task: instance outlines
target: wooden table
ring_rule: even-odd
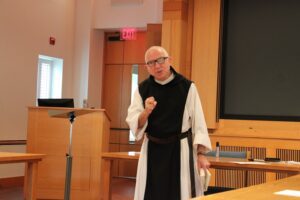
[[[103,152],[102,155],[102,168],[103,166],[102,173],[103,171],[102,175],[103,175],[101,180],[102,182],[102,188],[103,200],[110,200],[111,198],[111,172],[114,160],[138,160],[139,158],[139,152]]]
[[[0,153],[0,164],[9,163],[27,163],[26,170],[27,175],[28,175],[24,182],[24,198],[27,200],[35,200],[36,198],[36,182],[37,176],[38,162],[42,160],[42,158],[46,155],[42,154],[21,153],[1,152]]]
[[[226,158],[222,157],[218,158],[214,157],[207,157],[211,164],[211,168],[222,169],[228,169],[251,170],[264,171],[273,172],[277,172],[293,174],[300,174],[300,164],[288,164],[285,162],[253,162],[246,159],[232,158]],[[139,156],[139,152],[102,152],[103,166],[103,175],[102,180],[104,184],[102,190],[104,196],[104,200],[111,200],[111,186],[110,188],[111,180],[111,172],[112,164],[114,160],[138,160]],[[300,186],[300,181],[299,184]]]
[[[290,177],[266,183],[248,187],[243,188],[209,195],[202,197],[193,198],[192,200],[290,200],[299,199],[299,196],[298,198],[290,196],[281,195],[275,194],[273,193],[285,190],[295,190],[300,191],[300,175],[296,175]]]
[[[287,173],[291,175],[299,174],[300,172],[300,164],[290,164],[286,162],[282,161],[283,162],[257,162],[249,161],[246,159],[230,158],[226,158],[222,157],[222,158],[211,157],[207,157],[211,164],[211,168],[220,169],[230,169],[247,170],[264,171],[268,172],[283,173]]]

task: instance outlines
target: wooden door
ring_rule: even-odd
[[[123,70],[123,66],[121,65],[105,65],[104,82],[105,88],[104,86],[103,103],[103,108],[105,108],[111,120],[111,128],[119,128],[121,123],[121,108],[122,92]]]
[[[138,66],[138,84],[149,76],[145,66],[144,54],[149,45],[157,45],[157,37],[154,37],[155,33],[151,33],[151,38],[155,38],[156,42],[149,41],[149,35],[144,31],[137,33],[137,40],[129,41],[119,41],[115,32],[106,34],[105,49],[105,64],[104,75],[103,98],[103,105],[111,119],[111,132],[110,151],[128,151],[133,150],[138,151],[140,150],[141,142],[129,142],[129,128],[125,120],[127,115],[127,111],[131,101],[131,96],[133,91],[131,91],[132,85],[133,66]],[[123,162],[119,161],[114,163],[113,168],[113,176],[135,176],[137,166],[137,162]]]

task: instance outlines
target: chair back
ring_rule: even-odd
[[[224,157],[237,158],[248,158],[248,154],[247,151],[238,152],[236,151],[220,151],[219,154],[220,157]],[[216,155],[216,151],[214,150],[215,151],[211,151],[206,154],[208,156],[215,157]]]
[[[238,158],[246,159],[250,158],[250,151],[239,151],[241,152],[235,151],[220,151],[219,153],[219,157]],[[236,188],[231,186],[225,186],[221,185],[223,186],[210,186],[208,187],[208,191],[204,192],[205,195],[213,194],[215,193],[222,192],[234,189]],[[219,173],[219,175],[215,175],[215,183],[217,182],[217,178],[220,178],[227,177],[226,179],[231,176],[237,176],[238,171],[233,171],[225,169],[216,169],[216,173]],[[244,176],[242,183],[243,183],[243,187],[249,186],[248,185],[248,172],[247,170],[243,170]],[[214,157],[216,156],[216,152],[215,150],[207,153],[208,154],[205,155]],[[240,175],[238,175],[238,176],[240,180]],[[230,183],[230,181],[228,182],[224,181],[227,183]]]

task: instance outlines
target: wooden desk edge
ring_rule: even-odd
[[[20,153],[4,152],[0,152],[0,163],[14,163],[31,162],[37,162],[41,161],[45,156],[46,158],[46,154],[42,154],[26,153]]]
[[[111,160],[117,160],[115,159],[122,160],[122,159],[129,160],[138,160],[139,158],[139,153],[135,152],[134,151],[134,155],[130,155],[130,153],[128,152],[103,152],[101,155],[102,159]]]
[[[209,195],[192,198],[191,200],[197,200],[208,199],[212,200],[227,199],[232,199],[236,200],[243,199],[277,199],[294,199],[298,197],[286,196],[277,196],[273,193],[291,188],[294,190],[299,190],[299,185],[300,175],[294,175],[296,176],[292,176],[285,178],[269,182],[251,186],[228,191]]]

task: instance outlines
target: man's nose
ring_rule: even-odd
[[[160,66],[160,65],[156,60],[154,64],[155,67]]]

